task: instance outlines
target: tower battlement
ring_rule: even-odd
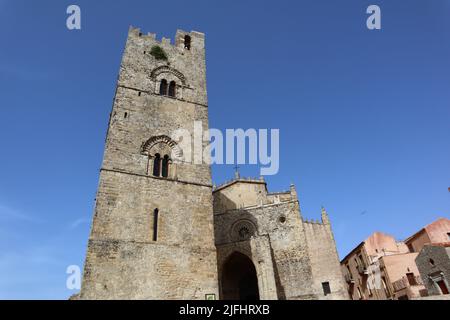
[[[146,40],[152,43],[168,46],[173,46],[171,47],[177,48],[184,49],[186,44],[185,42],[186,38],[184,37],[188,36],[197,44],[204,44],[205,34],[201,32],[196,31],[192,31],[188,32],[180,29],[177,29],[175,36],[175,41],[173,44],[171,38],[162,37],[160,41],[157,38],[157,34],[151,32],[143,33],[140,28],[136,27],[130,26],[128,34],[128,37],[132,37],[139,38]]]
[[[161,81],[175,82],[176,88],[173,98],[207,107],[206,80],[205,41],[204,34],[196,31],[187,32],[182,30],[177,30],[174,45],[169,38],[163,38],[159,41],[154,33],[144,34],[140,28],[130,27],[121,64],[118,85],[123,88],[130,88],[136,91],[159,95],[161,91]]]

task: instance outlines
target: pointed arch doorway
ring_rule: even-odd
[[[253,262],[246,255],[236,252],[231,254],[224,264],[222,270],[221,283],[222,300],[259,300],[259,294],[257,274]]]

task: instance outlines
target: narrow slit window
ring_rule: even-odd
[[[185,35],[184,40],[184,48],[188,50],[192,49],[191,48],[191,37],[189,35]]]
[[[158,208],[155,208],[153,214],[153,241],[157,241],[158,237],[158,220],[159,212]]]
[[[161,158],[159,154],[156,154],[155,157],[153,165],[153,176],[159,177],[160,175]]]
[[[330,283],[328,282],[323,282],[322,285],[323,291],[325,296],[328,296],[326,295],[331,294],[331,292]]]
[[[175,81],[171,81],[169,87],[168,95],[171,97],[175,97],[176,95],[176,85]]]
[[[168,178],[169,166],[169,156],[167,155],[166,154],[162,160],[162,177]]]
[[[167,80],[163,79],[160,84],[160,95],[167,95],[167,89],[168,87]]]
[[[124,114],[124,115],[125,120],[128,116],[128,113],[126,111]]]

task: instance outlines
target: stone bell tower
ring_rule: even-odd
[[[211,170],[207,160],[196,164],[184,155],[188,154],[173,137],[174,132],[181,129],[193,133],[195,124],[201,124],[204,133],[208,128],[208,108],[207,103],[204,34],[195,31],[188,33],[178,29],[174,45],[169,39],[156,40],[155,34],[142,34],[139,29],[130,28],[121,66],[107,134],[104,156],[100,174],[93,221],[89,240],[80,295],[80,299],[204,299],[213,295],[218,298],[217,264],[214,237]]]

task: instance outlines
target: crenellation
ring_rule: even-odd
[[[163,37],[161,41],[161,44],[166,45],[171,45],[171,40],[172,39]]]
[[[163,36],[160,41],[157,38],[157,33],[148,32],[147,34],[143,34],[140,28],[136,28],[131,26],[128,33],[128,38],[137,40],[142,41],[142,45],[161,45],[167,48],[176,49],[185,49],[184,46],[185,36],[191,37],[192,41],[192,48],[196,50],[193,51],[200,51],[204,50],[204,46],[205,34],[197,31],[193,31],[189,32],[178,29],[175,35],[175,40],[173,44],[171,39]],[[183,50],[178,53],[187,53]]]

